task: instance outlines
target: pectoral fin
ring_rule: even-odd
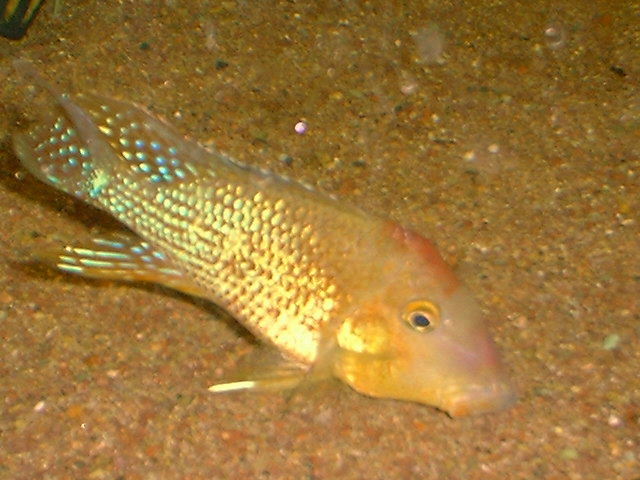
[[[308,371],[307,367],[296,362],[286,359],[278,352],[266,346],[262,346],[244,356],[236,370],[222,381],[209,387],[208,390],[213,393],[223,393],[247,390],[259,391],[288,390],[295,388],[303,379]]]
[[[223,393],[247,390],[260,391],[275,391],[289,390],[291,398],[302,392],[309,391],[319,383],[333,377],[333,366],[335,349],[338,348],[333,338],[328,338],[320,342],[316,359],[313,364],[307,365],[285,358],[279,353],[265,346],[260,347],[243,358],[241,364],[233,374],[221,382],[211,386],[207,389],[213,393]]]

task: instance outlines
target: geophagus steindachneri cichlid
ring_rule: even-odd
[[[395,222],[369,214],[298,183],[237,162],[216,151],[207,150],[133,104],[101,96],[61,94],[39,76],[31,64],[18,61],[15,66],[49,91],[58,102],[50,119],[15,137],[15,150],[25,168],[42,181],[110,213],[134,233],[95,239],[88,245],[69,246],[52,257],[60,270],[91,277],[154,282],[211,300],[227,310],[261,341],[275,346],[298,369],[285,368],[209,387],[214,392],[277,386],[291,387],[311,373],[339,378],[357,391],[370,396],[414,401],[433,406],[457,416],[494,411],[510,405],[514,395],[475,301],[427,239]]]

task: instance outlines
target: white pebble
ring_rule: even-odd
[[[621,425],[622,423],[622,421],[620,417],[614,414],[611,414],[608,419],[608,422],[609,426],[613,427],[617,427]]]
[[[305,121],[300,121],[296,123],[294,127],[295,132],[299,134],[303,134],[306,133],[308,127]]]

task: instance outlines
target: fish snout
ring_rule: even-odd
[[[447,400],[443,408],[451,417],[458,417],[481,414],[505,409],[514,403],[516,399],[515,393],[511,385],[506,380],[492,383],[467,385],[464,389],[449,395]]]
[[[484,328],[480,328],[467,338],[467,342],[453,343],[449,345],[450,358],[455,366],[451,371],[456,373],[450,376],[450,383],[441,393],[443,409],[453,417],[478,414],[505,409],[515,402],[516,396],[503,364],[496,344]]]

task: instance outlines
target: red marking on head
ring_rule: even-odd
[[[459,287],[460,283],[450,266],[442,258],[434,244],[420,234],[410,229],[406,228],[395,222],[389,222],[388,225],[391,230],[391,236],[408,249],[417,252],[419,257],[424,261],[426,267],[443,286],[444,293],[448,295],[452,293]]]

